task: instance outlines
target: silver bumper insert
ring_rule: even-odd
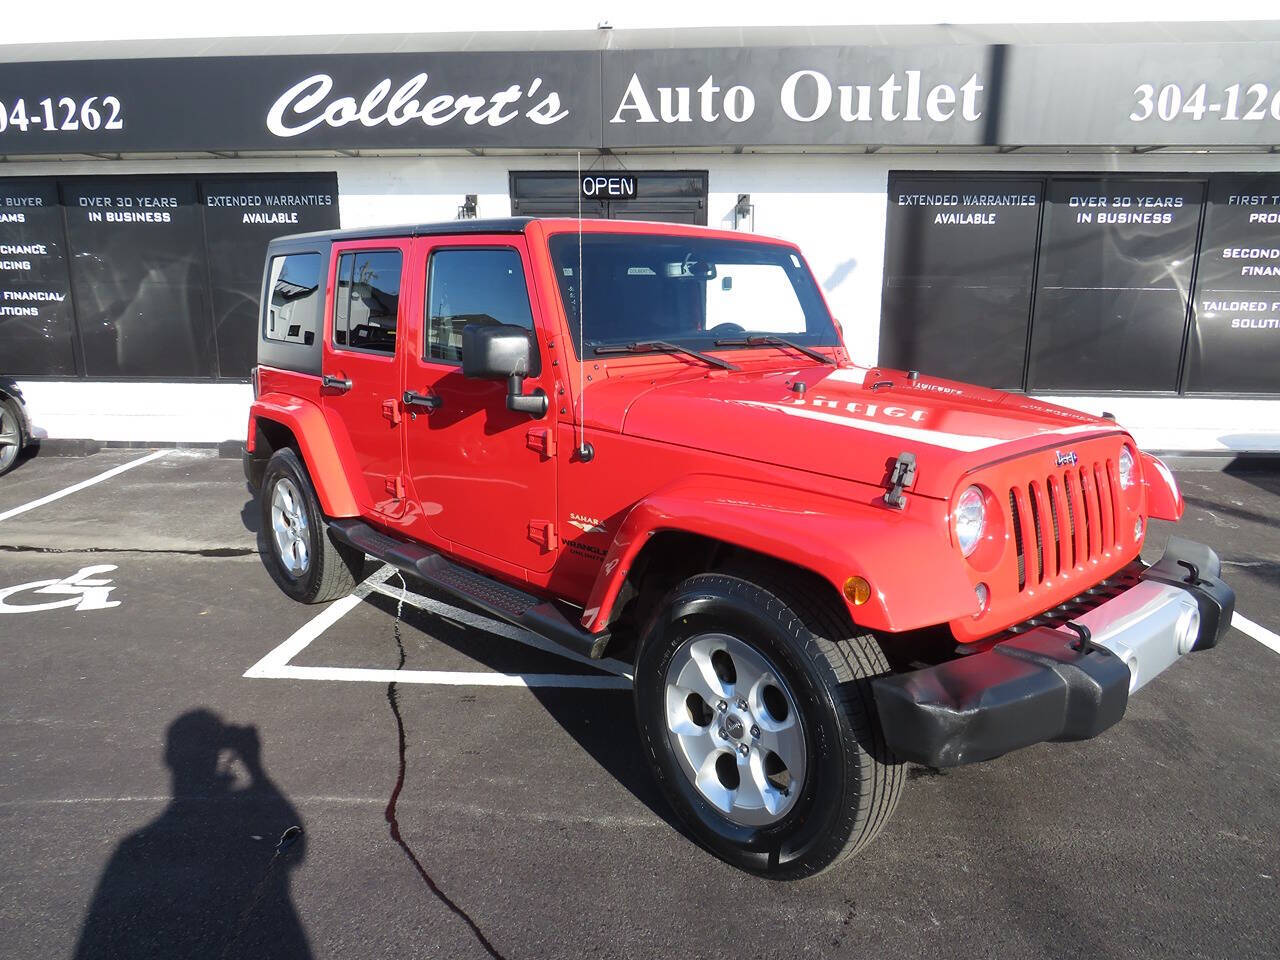
[[[1200,615],[1196,601],[1187,591],[1171,585],[1144,580],[1117,597],[1074,619],[1089,630],[1092,643],[1109,650],[1125,662],[1130,672],[1130,694],[1144,686],[1194,647],[1200,628]]]

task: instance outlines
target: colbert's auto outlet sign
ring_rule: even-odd
[[[1280,42],[1233,43],[777,47],[559,52],[412,53],[0,63],[0,155],[268,150],[483,147],[574,148],[830,145],[1247,145],[1280,143],[1280,85],[1275,74]]]

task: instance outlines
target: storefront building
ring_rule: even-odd
[[[263,252],[270,237],[309,230],[516,214],[676,221],[781,236],[803,247],[858,362],[908,367],[1114,414],[1148,446],[1169,451],[1280,451],[1280,24],[897,29],[823,28],[821,46],[802,30],[665,30],[660,48],[647,31],[599,30],[472,36],[465,52],[449,36],[289,38],[287,49],[227,55],[245,44],[167,42],[0,46],[0,374],[17,378],[43,436],[107,441],[211,443],[240,437],[249,398]]]

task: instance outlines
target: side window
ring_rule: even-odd
[[[272,257],[268,285],[268,300],[265,310],[263,336],[269,340],[310,345],[314,343],[321,309],[320,278],[321,257],[318,252]]]
[[[428,275],[426,358],[460,365],[462,357],[462,329],[468,323],[510,324],[522,326],[532,331],[533,321],[521,258],[515,249],[447,249],[432,253]]]
[[[395,349],[402,257],[399,251],[360,251],[341,254],[338,262],[334,314],[334,345],[391,354]]]

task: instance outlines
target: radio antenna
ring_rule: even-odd
[[[587,447],[585,439],[585,353],[583,301],[585,288],[585,280],[583,272],[583,236],[581,160],[581,151],[577,151],[577,176],[579,189],[577,198],[578,214],[578,312],[579,402],[579,437],[578,450],[580,458],[587,459]]]

